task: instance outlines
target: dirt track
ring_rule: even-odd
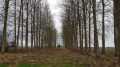
[[[8,64],[9,66],[13,65],[15,65],[11,67],[13,67],[20,64],[33,64],[48,63],[53,63],[51,64],[60,63],[64,63],[69,64],[73,66],[77,66],[82,65],[89,67],[109,67],[107,66],[112,67],[114,67],[114,64],[118,62],[118,58],[116,56],[115,58],[113,54],[102,55],[101,56],[100,58],[96,58],[94,53],[90,53],[87,55],[82,55],[79,53],[72,51],[71,51],[67,49],[62,48],[60,49],[45,49],[37,50],[39,49],[33,50],[29,50],[29,52],[25,51],[19,51],[15,53],[9,52],[11,53],[0,54],[0,64]]]

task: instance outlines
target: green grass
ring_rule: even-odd
[[[113,47],[106,47],[105,50],[115,50],[115,48]],[[65,48],[65,46],[61,46],[60,48]],[[91,47],[92,51],[94,48],[95,47]],[[102,47],[99,47],[100,50],[102,50]],[[59,46],[55,47],[58,48],[58,47]],[[85,50],[85,47],[84,48]]]
[[[45,67],[45,65],[43,64],[20,64],[22,65],[18,65],[18,67]]]
[[[7,67],[7,65],[5,64],[0,64],[0,67]]]
[[[20,67],[84,67],[84,65],[78,66],[73,66],[69,64],[63,63],[50,64],[49,63],[47,64],[22,64],[17,66]]]
[[[115,48],[113,47],[106,47],[106,50],[115,50]]]
[[[116,48],[112,47],[106,47],[105,50],[114,50]],[[101,50],[102,50],[102,47],[98,48]],[[93,47],[93,49],[94,49],[94,48]]]
[[[116,48],[112,47],[106,47],[105,50],[114,50]],[[91,47],[92,50],[94,50],[94,47]],[[102,47],[99,47],[100,50],[102,50]],[[85,47],[84,48],[85,50]]]
[[[19,46],[19,49],[21,49],[22,47]],[[24,47],[23,47],[24,50],[26,48]],[[32,47],[27,47],[30,48]]]
[[[65,48],[65,46],[60,46],[60,48]],[[58,48],[58,46],[55,47]]]
[[[73,59],[69,59],[69,61],[73,62],[75,60]]]

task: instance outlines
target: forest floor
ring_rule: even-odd
[[[96,58],[95,54],[91,52],[92,53],[85,53],[81,54],[78,52],[73,51],[63,48],[55,48],[53,49],[39,49],[29,50],[29,52],[24,50],[25,51],[20,51],[22,50],[15,52],[11,52],[3,54],[0,54],[0,65],[1,63],[0,67],[120,67],[120,65],[116,63],[118,63],[118,57],[116,57],[114,56],[114,52],[112,51],[108,51],[107,50],[106,55],[101,55],[100,58]]]

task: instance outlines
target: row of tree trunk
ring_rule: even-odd
[[[99,32],[98,28],[97,17],[98,10],[97,10],[99,5],[100,3],[101,4],[101,8],[100,6],[102,13],[101,11],[102,20],[101,18],[102,33],[102,37],[101,35],[102,41],[102,54],[105,54],[105,31],[106,33],[105,28],[105,6],[106,8],[105,2],[104,0],[100,0],[99,4],[98,1],[96,0],[67,0],[65,4],[64,5],[66,14],[65,12],[65,15],[62,17],[64,17],[63,22],[63,40],[66,48],[73,50],[75,50],[79,49],[81,52],[86,51],[86,52],[91,51],[91,44],[92,40],[91,39],[93,35],[94,37],[94,53],[96,53],[96,57],[100,57],[99,45],[98,30]],[[116,20],[114,21],[115,25],[114,27],[115,31],[114,33],[115,37],[115,55],[118,55],[119,50],[118,49],[118,42],[120,42],[116,39],[118,39],[117,32],[118,32]],[[114,9],[116,6],[117,5],[114,5]],[[85,51],[84,49],[83,45],[84,47],[85,45]],[[116,17],[116,13],[114,16]],[[117,3],[119,3],[118,1]],[[92,32],[93,30],[93,34]]]
[[[13,30],[15,34],[14,35],[14,51],[21,49],[19,48],[23,49],[25,46],[25,49],[32,48],[51,48],[56,46],[56,31],[53,25],[54,25],[53,22],[52,17],[50,13],[49,7],[47,3],[47,1],[39,0],[40,1],[32,0],[25,0],[27,1],[22,0],[20,1],[14,0],[8,1],[10,0],[5,0],[5,12],[4,25],[3,32],[2,47],[1,52],[4,53],[5,51],[6,44],[7,22],[9,20],[7,20],[9,16],[8,17],[9,6],[10,6],[9,4],[10,2],[14,2],[14,5],[11,5],[15,8],[14,11],[13,15],[14,19],[14,30]],[[19,11],[16,9],[19,8]],[[19,3],[19,5],[16,4]],[[20,41],[21,39],[21,43]]]
[[[19,42],[21,38],[21,49],[23,49],[24,34],[25,32],[25,48],[28,49],[29,38],[30,36],[31,40],[31,48],[41,48],[46,47],[51,48],[56,46],[56,31],[53,26],[55,24],[51,23],[53,22],[51,16],[47,3],[43,4],[44,0],[42,3],[41,0],[38,1],[34,0],[30,0],[22,1],[24,0],[18,1],[14,0],[14,9],[15,7],[14,14],[14,38],[15,46],[14,51],[18,50],[20,45],[19,46]],[[98,31],[96,15],[97,14],[96,5],[96,0],[80,0],[82,1],[76,0],[67,0],[65,5],[64,5],[66,13],[65,13],[63,21],[63,40],[66,48],[73,50],[78,50],[79,48],[82,53],[83,49],[83,44],[85,44],[85,51],[91,51],[91,31],[92,29],[94,30],[94,52],[96,53],[96,57],[100,57],[99,48]],[[120,1],[118,0],[114,0],[114,32],[115,50],[115,55],[120,57],[120,35],[120,30],[119,32],[120,26],[119,20],[120,18]],[[9,3],[13,0],[5,0],[4,5],[5,3],[4,16],[4,23],[3,32],[2,45],[1,52],[3,53],[5,52],[6,42],[7,26],[9,7]],[[102,5],[102,54],[105,54],[105,1],[103,0],[101,1]],[[16,3],[18,3],[16,2],[21,3],[19,7],[19,11],[20,12],[16,11],[18,7]],[[18,17],[20,18],[16,19],[18,13],[19,14]],[[29,37],[29,31],[31,34]],[[93,24],[92,23],[92,18],[93,20]],[[77,45],[80,44],[80,47]],[[21,32],[21,36],[20,38],[20,34]],[[92,24],[93,26],[93,28],[92,28]],[[88,36],[89,33],[89,38]],[[18,27],[17,25],[18,23]],[[89,43],[88,42],[89,39]],[[87,45],[89,44],[89,46]],[[89,47],[89,49],[87,48]],[[27,17],[24,17],[25,16]],[[90,27],[87,27],[88,26]]]

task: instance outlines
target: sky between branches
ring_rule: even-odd
[[[63,0],[47,0],[49,5],[50,10],[53,17],[54,22],[56,30],[57,30],[58,34],[59,37],[62,32],[62,17],[61,17],[64,12],[62,7],[61,6],[62,2],[63,4]],[[114,47],[114,38],[113,33],[110,33],[106,38],[106,47]],[[100,48],[102,45],[102,41],[100,37],[99,38],[99,42]],[[113,32],[113,31],[114,30],[110,31]],[[112,24],[111,23],[111,25],[112,25]]]

